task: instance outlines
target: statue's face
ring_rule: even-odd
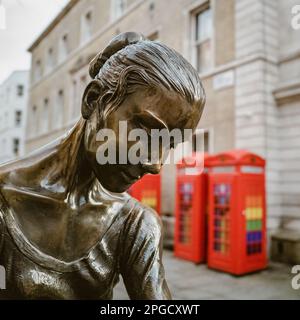
[[[133,164],[128,161],[130,150],[137,140],[131,142],[124,138],[124,133],[119,136],[120,128],[120,120],[124,126],[126,120],[127,133],[134,129],[143,129],[148,133],[153,129],[167,129],[170,131],[173,129],[195,129],[200,119],[202,111],[197,105],[191,105],[177,93],[171,92],[165,89],[150,89],[139,88],[137,91],[127,96],[121,105],[114,111],[108,115],[105,121],[104,128],[112,130],[114,137],[103,141],[99,141],[99,130],[97,138],[97,112],[93,113],[87,123],[84,142],[88,160],[91,165],[96,176],[103,186],[110,191],[115,192],[124,192],[135,182],[145,174],[150,173],[155,174],[160,172],[162,159],[169,150],[167,149],[174,147],[171,142],[168,146],[160,144],[158,148],[154,149],[149,135],[148,145],[147,158],[151,160],[151,153],[155,152],[159,160],[152,164],[149,162],[145,165],[139,164]],[[115,153],[116,164],[109,163],[100,165],[97,156],[103,158],[103,150],[107,149],[104,156],[109,156],[108,149],[113,146],[114,144],[116,150],[111,149],[109,150]],[[125,151],[127,160],[125,164],[121,164],[119,159],[120,153]]]

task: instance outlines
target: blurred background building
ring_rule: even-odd
[[[199,127],[205,130],[205,150],[212,153],[237,148],[247,149],[264,157],[267,161],[267,186],[268,226],[269,230],[283,229],[290,230],[300,230],[300,82],[300,32],[291,27],[291,8],[298,2],[294,0],[179,0],[173,1],[157,0],[71,0],[33,43],[29,49],[32,55],[26,136],[26,153],[30,152],[56,138],[73,126],[80,114],[80,103],[84,88],[90,80],[88,73],[88,64],[92,57],[105,47],[113,36],[124,31],[139,31],[152,40],[159,40],[181,53],[199,72],[207,94],[207,102]],[[175,199],[175,167],[167,164],[162,171],[162,211],[172,221]]]
[[[14,71],[0,86],[0,159],[0,163],[11,160],[17,157],[25,154],[25,139],[26,119],[27,101],[28,97],[29,75],[29,71]]]

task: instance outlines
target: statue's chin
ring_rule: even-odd
[[[124,185],[120,184],[118,185],[107,183],[103,181],[102,183],[100,180],[101,185],[107,190],[110,192],[117,193],[121,193],[125,192],[129,189],[131,185]]]
[[[121,171],[122,170],[113,170],[108,166],[109,167],[104,167],[100,168],[103,170],[94,170],[95,175],[98,180],[100,183],[107,191],[115,193],[122,193],[128,190],[133,183],[136,181],[132,181],[128,180],[122,176]],[[98,166],[97,169],[99,168]]]

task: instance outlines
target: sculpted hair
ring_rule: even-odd
[[[198,74],[191,64],[181,55],[176,51],[157,41],[152,41],[144,39],[141,35],[134,33],[127,33],[124,38],[124,34],[115,37],[108,46],[91,61],[89,71],[91,77],[98,80],[101,84],[102,92],[100,103],[102,107],[100,112],[104,118],[118,107],[127,95],[135,91],[138,87],[142,86],[158,88],[162,86],[168,90],[178,93],[190,103],[199,105],[199,109],[203,109],[205,102],[205,93]],[[117,37],[121,37],[121,41],[115,41]]]

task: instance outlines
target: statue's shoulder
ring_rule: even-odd
[[[17,168],[18,166],[19,168],[18,162],[13,161],[11,162],[5,163],[0,165],[0,189],[3,185],[8,184],[9,184],[10,178],[14,173]]]
[[[41,190],[39,181],[41,180],[39,176],[39,172],[34,173],[33,167],[28,159],[18,159],[18,160],[6,163],[0,166],[0,192],[7,206],[9,207],[13,204],[11,202],[18,198],[19,200],[22,199],[22,201],[32,201],[35,197]]]
[[[0,166],[0,205],[1,209],[3,207],[3,203],[6,202],[5,195],[5,190],[8,186],[12,185],[11,176],[14,172],[13,169],[13,163],[8,163]]]
[[[26,161],[22,159],[14,161],[13,161],[0,165],[0,191],[3,195],[4,194],[6,189],[8,188],[12,188],[16,189],[24,187],[26,187],[26,182],[23,186],[21,181],[25,180],[22,173],[23,171],[23,167],[25,170],[26,166]]]
[[[49,160],[50,162],[53,152],[57,147],[57,143],[56,143],[37,150],[21,158],[0,165],[0,188],[5,189],[10,188],[15,190],[19,190],[23,192],[30,191],[34,194],[35,192],[38,193],[41,191],[41,182],[48,173],[47,171]]]
[[[162,222],[160,217],[158,213],[150,207],[140,202],[133,198],[130,199],[132,204],[131,209],[126,220],[125,227],[127,230],[127,232],[135,232],[139,233],[141,232],[147,234],[151,233],[160,234],[162,227]]]
[[[3,219],[3,215],[5,215],[7,210],[7,207],[10,207],[9,198],[7,195],[6,191],[11,188],[13,188],[17,189],[17,185],[15,185],[14,176],[16,168],[16,166],[14,162],[11,162],[3,164],[0,167],[0,209],[2,217],[2,221]]]
[[[120,260],[121,269],[129,265],[134,266],[137,262],[142,269],[147,266],[143,263],[150,260],[155,256],[155,252],[160,249],[162,238],[162,225],[160,217],[153,209],[141,203],[134,199],[133,201],[135,204],[123,225],[122,231],[120,234],[121,238],[120,242],[122,245],[121,249],[122,253]]]
[[[5,163],[0,165],[0,186],[3,185],[18,185],[23,178],[24,173],[27,171],[30,166],[32,166],[32,159],[29,157],[25,158],[22,158]]]

